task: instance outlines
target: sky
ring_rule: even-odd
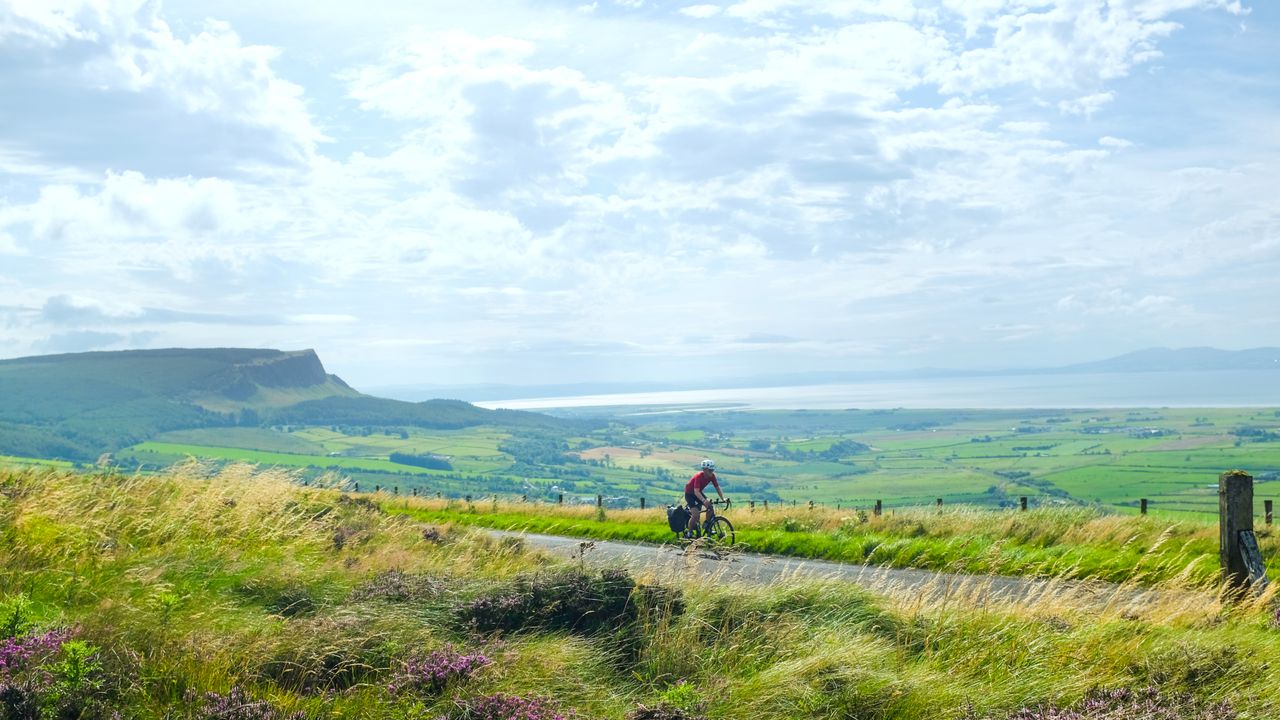
[[[269,0],[0,0],[0,357],[135,348],[235,346],[317,350],[328,369],[355,386],[671,382],[795,371],[1054,366],[1156,346],[1239,349],[1280,344],[1280,6],[1233,0],[727,0],[716,2],[501,0]]]

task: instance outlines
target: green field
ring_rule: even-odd
[[[188,457],[344,473],[354,482],[414,488],[456,496],[490,494],[593,500],[597,494],[609,497],[613,506],[676,498],[702,457],[716,460],[726,492],[739,500],[814,502],[830,506],[868,507],[879,499],[889,508],[932,505],[937,500],[996,508],[1014,506],[1023,495],[1033,504],[1096,505],[1131,513],[1143,497],[1154,514],[1206,517],[1216,512],[1217,475],[1232,468],[1254,473],[1260,500],[1280,493],[1280,417],[1274,409],[1115,409],[1104,411],[720,411],[604,417],[594,431],[571,434],[494,426],[439,430],[409,427],[279,426],[272,428],[211,428],[170,432],[120,452],[120,461],[155,469]],[[451,470],[427,470],[389,461],[393,453],[442,458]]]

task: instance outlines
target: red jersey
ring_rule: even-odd
[[[686,485],[684,492],[703,491],[708,484],[714,485],[719,492],[720,490],[717,479],[714,472],[702,471],[694,475]]]

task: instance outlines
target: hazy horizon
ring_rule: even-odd
[[[1238,349],[1280,345],[1280,197],[1280,6],[1233,0],[879,0],[853,3],[788,0],[658,3],[653,0],[329,3],[166,0],[0,0],[0,358],[73,351],[196,346],[315,348],[329,369],[355,386],[687,382],[792,372],[1062,366],[1159,346]]]

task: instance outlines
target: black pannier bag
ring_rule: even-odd
[[[670,529],[674,532],[682,532],[687,529],[690,515],[689,511],[685,507],[672,505],[667,507],[667,517]]]

